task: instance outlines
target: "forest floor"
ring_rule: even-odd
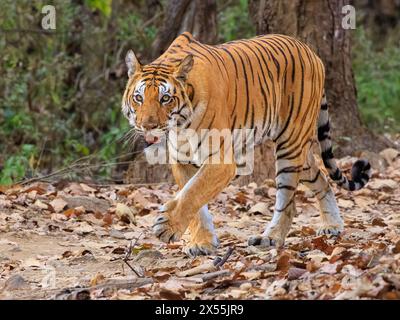
[[[40,182],[29,185],[0,189],[0,299],[280,299],[400,299],[400,154],[392,148],[374,156],[379,169],[374,171],[373,178],[364,189],[352,193],[335,188],[338,203],[345,221],[345,232],[338,238],[315,235],[319,222],[318,204],[306,189],[301,187],[297,194],[297,215],[283,249],[247,247],[247,238],[262,232],[272,214],[276,190],[272,179],[259,186],[253,183],[243,187],[230,185],[210,205],[221,244],[216,256],[191,259],[182,254],[182,247],[188,238],[186,234],[181,242],[165,245],[152,236],[151,226],[160,204],[171,198],[177,190],[175,186],[165,184],[145,186],[123,185],[103,186],[61,181],[53,184]],[[355,159],[345,158],[338,161],[341,167],[348,170]],[[123,261],[128,251],[127,261],[132,269]],[[228,259],[221,264],[223,256]]]

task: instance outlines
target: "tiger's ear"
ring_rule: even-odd
[[[188,73],[190,72],[193,66],[194,62],[193,56],[190,54],[183,59],[182,60],[178,66],[176,72],[175,71],[175,76],[178,80],[185,81],[187,78]]]
[[[142,66],[135,54],[132,50],[129,50],[125,58],[126,65],[128,69],[128,76],[131,77],[136,72],[141,70]]]

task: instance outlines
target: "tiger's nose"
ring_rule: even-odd
[[[144,121],[142,125],[145,130],[150,130],[154,129],[158,127],[158,123],[154,117],[149,117],[151,118],[146,119],[146,121]]]

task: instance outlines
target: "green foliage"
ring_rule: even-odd
[[[367,125],[376,131],[379,132],[400,130],[400,47],[396,41],[392,43],[389,41],[383,50],[377,50],[363,28],[359,26],[357,33],[353,50],[354,55],[353,64],[358,96],[358,103],[364,120]]]
[[[0,185],[9,185],[16,181],[20,181],[23,177],[27,176],[28,172],[33,170],[35,156],[37,155],[37,150],[35,146],[30,144],[25,144],[21,146],[21,152],[8,158],[5,162],[0,175]]]
[[[91,8],[99,10],[101,13],[107,17],[108,17],[111,15],[112,7],[112,0],[85,0],[86,5]]]
[[[219,25],[219,31],[221,42],[231,41],[237,39],[243,39],[253,37],[255,36],[255,29],[249,18],[248,13],[248,0],[236,0],[229,2],[227,6],[226,5],[226,1],[220,0],[218,2],[219,7],[222,7],[226,6],[225,9],[219,11],[218,19]]]
[[[130,47],[145,63],[162,20],[160,12],[147,12],[147,0],[130,1],[95,0],[75,1],[53,0],[18,1],[5,0],[0,3],[0,147],[0,184],[10,184],[38,172],[50,172],[69,165],[81,158],[88,159],[95,169],[96,176],[110,176],[113,167],[102,164],[118,162],[119,156],[123,154],[121,138],[129,127],[120,110],[121,97],[126,81],[126,71],[124,65],[124,55]],[[393,41],[382,51],[377,50],[362,28],[358,28],[354,49],[354,67],[358,90],[358,97],[363,117],[368,124],[379,131],[400,129],[400,50],[397,42]],[[255,30],[248,16],[248,0],[217,0],[220,42],[255,36]],[[53,32],[43,32],[40,27],[42,5],[51,4],[56,7],[57,29]],[[166,7],[166,1],[161,1],[162,7]]]
[[[118,41],[123,42],[129,41],[135,53],[140,52],[146,54],[150,48],[156,36],[157,28],[153,25],[143,26],[144,24],[143,17],[137,14],[131,14],[127,16],[119,16],[117,19],[117,32],[116,36]]]
[[[124,58],[116,53],[127,51],[123,49],[130,44],[126,35],[124,45],[115,40],[115,34],[109,31],[109,25],[81,5],[59,0],[54,2],[57,14],[57,29],[54,34],[42,33],[39,26],[42,17],[41,7],[48,2],[36,0],[33,6],[27,1],[6,1],[1,4],[0,17],[1,27],[8,31],[0,35],[0,75],[0,148],[5,151],[0,154],[0,183],[9,183],[17,181],[31,173],[29,164],[38,160],[36,150],[43,150],[38,170],[51,171],[70,164],[77,159],[90,155],[98,155],[103,146],[102,139],[110,130],[114,137],[117,130],[123,133],[125,121],[120,111],[121,96],[125,82],[125,74],[118,71]],[[106,5],[111,5],[111,1],[87,2],[88,9],[96,8],[108,15]],[[95,161],[101,161],[118,153],[119,144],[113,147],[106,145],[107,151]],[[120,73],[112,79],[108,76],[110,72]],[[30,154],[27,149],[27,145],[35,146]],[[124,16],[130,19],[132,15],[127,11]],[[116,144],[109,139],[108,144]]]

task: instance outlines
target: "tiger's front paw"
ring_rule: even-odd
[[[162,241],[166,243],[177,241],[181,238],[182,234],[175,226],[171,223],[169,215],[165,213],[163,213],[158,216],[155,220],[153,227],[153,231],[156,236]]]
[[[217,246],[208,243],[198,244],[191,243],[189,244],[183,248],[183,252],[188,256],[192,258],[203,255],[211,255],[215,253]]]
[[[188,256],[192,258],[203,255],[211,255],[215,253],[219,245],[219,241],[217,237],[215,235],[211,235],[211,237],[199,241],[196,239],[192,239],[188,244],[188,245],[184,247],[183,252]]]
[[[282,247],[284,244],[284,240],[280,239],[276,239],[266,236],[251,236],[248,240],[248,245],[251,246],[259,246],[264,248],[273,247]]]

